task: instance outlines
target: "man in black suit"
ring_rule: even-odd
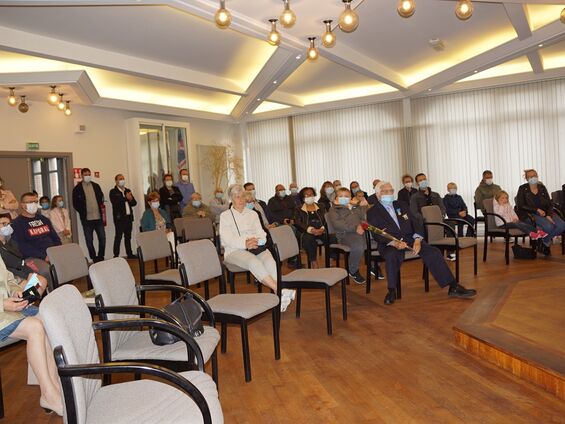
[[[125,187],[125,177],[121,174],[115,175],[115,187],[110,190],[109,195],[113,210],[113,216],[115,228],[115,237],[113,247],[113,251],[114,257],[118,257],[120,253],[121,238],[124,237],[124,242],[128,259],[137,259],[137,255],[132,252],[131,243],[132,226],[134,218],[133,215],[133,208],[137,203],[131,191]]]
[[[413,249],[415,253],[419,255],[438,283],[441,288],[449,286],[448,296],[452,297],[465,298],[475,296],[476,290],[467,289],[457,282],[447,265],[440,251],[435,247],[428,245],[423,239],[424,230],[417,219],[412,214],[407,206],[402,202],[394,201],[394,190],[390,182],[382,182],[377,185],[376,193],[379,201],[370,208],[367,213],[367,221],[374,226],[382,229],[400,241],[391,241],[381,236],[374,235],[378,243],[379,252],[385,260],[388,284],[388,292],[384,300],[385,305],[389,305],[395,302],[399,271],[404,259],[405,249]]]

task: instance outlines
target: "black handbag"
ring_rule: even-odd
[[[516,244],[512,246],[512,248],[513,254],[515,259],[536,259],[537,255],[536,249],[532,248],[526,248],[517,244]]]
[[[193,337],[198,337],[205,331],[202,322],[202,310],[200,306],[190,293],[186,293],[162,309],[169,314],[174,316],[180,323],[183,330]],[[150,335],[152,342],[156,345],[164,345],[173,344],[181,340],[176,336],[161,329],[150,329]]]

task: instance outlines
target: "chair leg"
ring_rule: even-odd
[[[275,359],[278,360],[280,359],[280,336],[279,338],[280,330],[280,310],[278,306],[272,309],[273,331],[274,345]]]
[[[510,240],[509,238],[505,238],[505,257],[506,265],[509,265],[509,248]]]
[[[486,262],[487,258],[487,254],[488,238],[486,234],[485,235],[484,240],[483,257],[483,262]]]
[[[225,322],[221,322],[221,351],[222,353],[226,353],[227,349],[227,323]]]
[[[366,282],[366,294],[368,294],[371,292],[371,288],[372,276],[370,272],[370,270],[368,267]]]
[[[325,289],[326,314],[327,327],[327,331],[328,335],[332,335],[332,330],[331,309],[330,288],[328,285]]]
[[[251,284],[251,275],[249,271],[247,271],[246,274],[246,280],[248,285]]]
[[[249,345],[247,324],[247,320],[243,319],[241,323],[241,328],[242,346],[244,366],[245,379],[246,383],[251,381],[251,369],[250,362]]]
[[[478,271],[478,267],[477,258],[478,253],[477,244],[475,244],[474,247],[474,275],[477,275]]]
[[[218,368],[217,353],[217,349],[215,349],[211,357],[212,373],[212,377],[218,388]]]
[[[346,287],[345,280],[341,280],[342,300],[342,309],[343,321],[347,320],[347,292]]]
[[[456,281],[459,282],[460,280],[460,250],[458,247],[456,250]]]
[[[235,294],[235,275],[232,273],[228,271],[227,272],[227,277],[230,287],[230,292],[231,294]]]
[[[401,276],[400,271],[399,269],[398,274],[398,281],[396,289],[396,297],[397,299],[401,299],[402,297]]]
[[[207,279],[204,284],[205,294],[205,300],[209,300],[210,295],[209,290],[209,283]]]
[[[299,287],[296,291],[296,318],[300,318],[301,310],[301,290]]]
[[[258,293],[262,293],[263,289],[263,287],[262,283],[257,281],[256,284],[257,282],[257,291]]]
[[[4,418],[4,411],[3,394],[2,387],[1,374],[0,375],[0,419]]]
[[[423,276],[424,282],[425,292],[429,292],[429,273],[428,269],[426,265],[424,265],[423,268]]]

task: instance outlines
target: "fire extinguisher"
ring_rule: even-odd
[[[107,224],[107,219],[106,208],[104,204],[100,204],[101,218],[102,216],[103,225],[106,226]]]

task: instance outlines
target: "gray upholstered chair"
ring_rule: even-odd
[[[220,281],[221,294],[212,298],[208,302],[213,311],[216,321],[221,323],[221,350],[224,354],[227,349],[227,324],[238,324],[241,328],[245,381],[251,381],[251,371],[248,334],[248,322],[270,311],[272,313],[274,340],[275,356],[276,360],[280,359],[279,331],[280,325],[280,303],[277,295],[271,293],[225,294],[225,284],[224,273],[215,247],[210,240],[198,240],[178,245],[177,250],[179,256],[181,273],[187,284],[194,284],[216,278]]]
[[[296,317],[300,317],[301,297],[302,289],[316,289],[325,291],[327,334],[332,335],[331,304],[330,291],[333,286],[341,281],[342,301],[342,311],[343,319],[347,320],[347,302],[346,285],[348,278],[348,273],[345,269],[339,268],[299,269],[283,275],[281,271],[281,263],[286,260],[299,254],[299,248],[297,240],[290,226],[285,225],[271,229],[270,231],[275,247],[275,259],[277,263],[277,294],[280,296],[282,289],[294,289],[297,291],[296,300]]]
[[[422,207],[421,213],[424,219],[424,224],[426,231],[426,241],[431,245],[437,247],[442,250],[454,250],[456,255],[456,280],[460,282],[460,250],[472,247],[474,252],[474,275],[477,275],[478,268],[477,259],[477,240],[474,226],[462,219],[450,218],[443,219],[441,209],[436,205]],[[472,237],[459,237],[453,227],[447,224],[458,225],[467,225],[472,234]]]
[[[505,243],[505,261],[508,266],[509,262],[509,249],[510,239],[513,238],[516,245],[518,241],[518,237],[522,237],[526,235],[525,233],[518,229],[499,228],[496,224],[495,218],[498,217],[506,224],[505,219],[501,216],[494,213],[493,202],[493,198],[489,199],[485,199],[483,203],[485,210],[485,226],[484,241],[483,262],[487,261],[488,238],[504,237]]]
[[[328,220],[328,214],[325,214],[325,219],[327,228],[324,239],[325,241],[325,264],[326,268],[330,268],[330,257],[332,254],[336,255],[336,266],[340,268],[340,256],[344,254],[345,269],[349,271],[349,258],[350,250],[349,246],[343,244],[330,242],[330,236],[335,235],[335,231],[331,222],[331,220]]]
[[[188,292],[199,302],[203,310],[204,316],[211,324],[204,326],[204,333],[194,339],[200,348],[205,362],[211,360],[213,380],[218,382],[218,370],[216,348],[220,340],[220,335],[214,327],[214,318],[212,310],[200,296],[183,287],[173,286],[146,286],[136,287],[135,280],[127,261],[121,257],[91,265],[90,272],[91,280],[97,295],[97,306],[96,311],[102,320],[130,318],[132,314],[138,315],[143,314],[164,320],[176,325],[176,320],[162,310],[141,305],[139,301],[139,293],[146,291],[164,290],[183,293]],[[104,345],[103,352],[104,362],[123,361],[142,361],[164,366],[175,371],[186,371],[193,368],[193,362],[184,343],[178,342],[170,345],[158,346],[154,345],[147,331],[128,331],[124,332],[102,332]]]
[[[52,291],[60,285],[75,281],[75,280],[86,277],[88,289],[92,288],[91,282],[88,278],[88,261],[79,245],[74,243],[57,246],[49,247],[46,251],[48,257],[51,264],[52,287],[48,287]]]
[[[94,330],[110,330],[131,329],[141,326],[158,328],[183,338],[197,350],[197,345],[175,326],[164,321],[151,319],[134,319],[115,321],[102,321],[94,323],[81,295],[74,286],[65,285],[51,292],[40,304],[40,313],[49,339],[54,349],[54,355],[62,385],[65,408],[65,422],[70,423],[88,424],[157,422],[182,423],[223,423],[223,417],[216,386],[211,377],[203,372],[204,363],[199,352],[196,356],[199,370],[180,373],[145,363],[124,362],[116,363],[100,363]],[[151,375],[169,383],[145,379],[103,386],[98,376],[119,373]]]
[[[184,217],[175,219],[175,227],[180,234],[179,235],[182,242],[205,239],[210,239],[217,246],[217,239],[215,226],[213,222],[210,218],[202,218]],[[177,228],[177,223],[178,221],[179,228]]]

